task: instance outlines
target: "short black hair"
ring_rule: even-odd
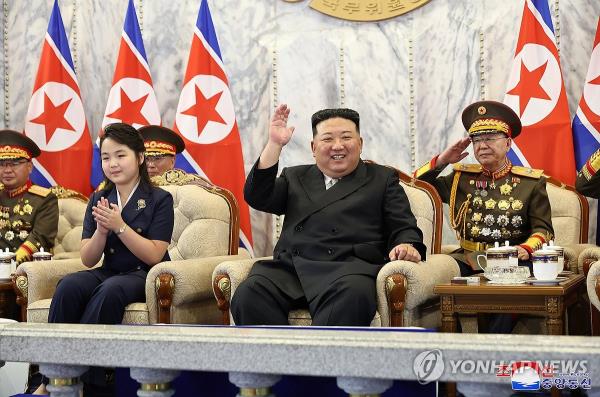
[[[111,139],[118,143],[126,146],[132,150],[136,156],[143,155],[145,160],[139,165],[139,173],[141,180],[139,185],[147,191],[153,184],[150,179],[144,154],[145,150],[144,142],[141,133],[131,125],[124,123],[113,123],[103,127],[103,134],[100,138],[100,150],[106,139]],[[115,184],[111,181],[104,174],[105,190],[110,190]]]
[[[336,108],[334,109],[323,109],[316,112],[312,115],[311,120],[312,125],[313,137],[317,134],[316,126],[321,122],[333,118],[341,118],[349,120],[353,122],[356,126],[357,131],[360,135],[360,126],[359,128],[360,118],[359,113],[352,109],[346,108]]]

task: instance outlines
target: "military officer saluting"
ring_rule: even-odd
[[[142,127],[138,129],[143,138],[146,151],[145,154],[148,171],[150,177],[159,176],[165,172],[174,168],[175,160],[175,155],[182,152],[185,148],[185,144],[182,138],[175,132],[165,127],[154,125]]]
[[[451,255],[460,263],[461,275],[469,275],[478,270],[475,255],[499,242],[509,241],[511,246],[517,246],[519,260],[528,260],[532,252],[538,249],[553,236],[550,205],[546,190],[546,182],[542,171],[513,165],[507,157],[512,141],[521,132],[521,121],[510,107],[496,101],[482,101],[471,104],[463,111],[462,120],[469,135],[448,148],[416,171],[415,176],[434,185],[444,202],[449,204],[451,225],[458,237],[461,248]],[[455,164],[469,155],[465,151],[472,142],[474,154],[479,164]],[[453,164],[453,171],[447,176],[438,176],[448,164]]]
[[[600,173],[598,172],[600,169],[600,149],[594,152],[580,171],[577,176],[576,184],[576,188],[580,193],[593,198],[600,198]]]
[[[17,264],[32,259],[33,254],[43,248],[47,251],[53,248],[58,226],[59,211],[57,197],[48,189],[31,183],[29,177],[33,167],[31,160],[40,155],[40,149],[32,140],[23,134],[10,130],[0,130],[0,180],[2,184],[0,190],[0,247],[3,251],[8,247],[10,251],[15,252]]]

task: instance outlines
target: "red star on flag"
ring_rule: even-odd
[[[600,75],[599,75],[593,79],[592,80],[588,82],[588,84],[599,85],[600,85]]]
[[[107,117],[120,120],[124,123],[132,125],[134,124],[149,125],[150,123],[143,115],[141,111],[149,94],[144,95],[136,100],[132,101],[121,87],[120,89],[120,99],[121,107],[106,116]]]
[[[71,98],[58,105],[55,105],[45,92],[44,95],[44,110],[40,115],[29,121],[38,124],[42,124],[45,126],[46,144],[50,141],[53,135],[56,131],[59,128],[72,131],[75,131],[74,127],[67,121],[64,115],[72,99]]]
[[[218,103],[222,94],[222,91],[209,98],[206,98],[197,86],[195,86],[195,104],[180,113],[196,117],[198,137],[200,135],[209,121],[217,122],[222,124],[226,124],[221,116],[216,109]]]
[[[519,81],[516,86],[506,93],[519,96],[520,112],[520,116],[522,116],[527,106],[532,98],[538,98],[548,100],[552,99],[551,98],[540,84],[540,81],[544,74],[547,66],[547,60],[544,64],[533,70],[528,69],[523,62],[521,62],[520,77]]]

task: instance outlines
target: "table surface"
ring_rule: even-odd
[[[585,277],[580,274],[573,274],[566,276],[565,280],[556,284],[548,284],[536,285],[527,283],[521,284],[493,284],[488,282],[482,275],[480,284],[453,284],[449,283],[439,284],[434,287],[434,293],[441,295],[521,295],[533,295],[556,296],[565,295],[585,282]]]

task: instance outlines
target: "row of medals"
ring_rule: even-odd
[[[16,220],[12,222],[9,220],[11,209],[10,207],[0,207],[1,211],[0,224],[0,230],[7,228],[9,228],[2,236],[7,241],[12,241],[16,237],[23,241],[27,239],[29,232],[21,229],[24,225],[22,220]],[[22,216],[26,214],[31,215],[33,211],[33,207],[29,204],[29,200],[25,200],[25,203],[22,205],[18,203],[12,209],[13,214],[16,216],[20,215]],[[20,230],[17,235],[14,230]]]
[[[476,189],[474,193],[473,206],[476,210],[494,210],[497,206],[499,210],[506,211],[506,214],[498,215],[496,219],[491,213],[483,216],[482,212],[474,212],[471,208],[467,211],[472,214],[467,225],[473,238],[480,235],[486,237],[490,236],[494,239],[509,239],[522,233],[518,230],[510,231],[505,228],[510,224],[516,228],[520,227],[523,222],[522,217],[518,215],[509,216],[510,214],[509,210],[518,211],[523,208],[523,201],[510,197],[497,201],[492,198],[485,199],[489,193],[487,189],[495,190],[497,186],[494,180],[490,184],[488,181],[470,180],[470,185],[474,185]],[[507,178],[503,184],[499,186],[500,193],[505,196],[509,196],[520,181],[520,178],[512,177],[511,179]],[[487,227],[480,227],[479,223],[482,221]],[[501,229],[491,228],[496,223]]]

